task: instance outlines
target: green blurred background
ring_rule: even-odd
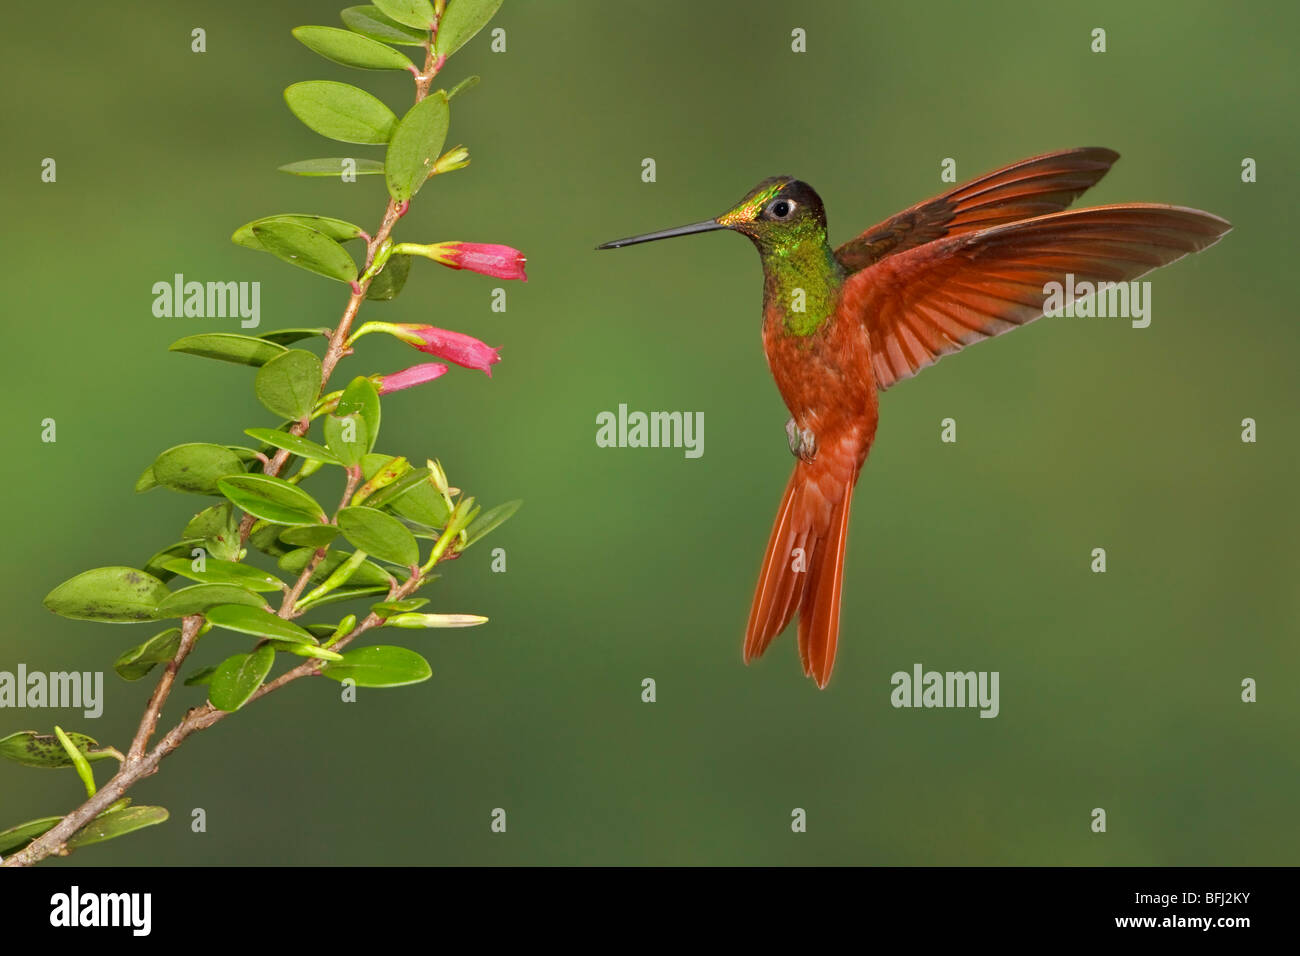
[[[1294,864],[1298,857],[1295,440],[1293,214],[1297,204],[1296,4],[954,4],[507,2],[493,25],[507,30],[507,52],[493,54],[485,31],[447,63],[445,84],[479,72],[484,82],[454,103],[450,140],[470,146],[474,164],[421,192],[398,237],[506,242],[527,251],[529,283],[508,285],[508,312],[490,312],[491,279],[419,263],[399,300],[365,306],[363,318],[442,324],[505,346],[493,379],[465,371],[385,401],[384,450],[441,457],[455,482],[488,503],[522,496],[525,509],[431,588],[434,610],[485,612],[492,622],[474,631],[402,632],[433,661],[432,681],[342,704],[334,682],[301,682],[191,740],[132,795],[172,809],[170,823],[76,854],[68,863],[987,864]],[[288,34],[295,24],[338,24],[334,4],[224,2],[22,5],[8,11],[4,38],[9,492],[1,668],[105,670],[106,714],[96,722],[71,711],[0,711],[0,733],[61,724],[125,748],[153,680],[124,684],[110,665],[150,629],[63,621],[40,606],[47,589],[88,566],[143,563],[206,501],[130,487],[158,451],[183,441],[239,442],[243,426],[271,424],[252,396],[249,370],[166,352],[174,338],[205,330],[238,331],[236,320],[155,319],[150,286],[171,278],[262,281],[262,328],[333,323],[346,290],[229,243],[235,226],[271,212],[318,212],[374,226],[385,201],[378,177],[349,185],[276,173],[291,159],[379,152],[327,142],[296,122],[280,98],[286,84],[309,78],[358,82],[404,111],[409,77],[347,70],[316,57]],[[1086,202],[1157,201],[1207,208],[1236,225],[1220,246],[1155,274],[1153,325],[1136,331],[1123,320],[1051,319],[944,362],[883,396],[881,428],[854,507],[837,672],[826,693],[802,677],[791,635],[746,669],[739,648],[759,560],[791,461],[759,341],[760,269],[748,242],[720,234],[598,255],[596,242],[715,215],[765,175],[796,173],[822,192],[835,242],[943,188],[940,160],[955,157],[960,181],[1034,153],[1077,145],[1109,145],[1124,157]],[[999,670],[1002,714],[891,708],[889,675],[919,662],[934,670]],[[595,447],[595,415],[618,407],[704,412],[705,454]],[[0,765],[0,826],[70,808],[80,792],[73,774]],[[412,362],[406,347],[371,337],[352,371],[388,371]],[[243,647],[213,633],[195,655],[205,664]],[[181,688],[167,717],[204,699],[200,688]],[[939,443],[939,420],[957,418],[958,444]],[[1091,548],[1108,549],[1109,573],[1089,573]],[[1107,809],[1109,833],[1089,832],[1091,808]],[[1240,703],[1242,678],[1259,681],[1259,703]],[[38,181],[45,156],[58,160],[58,184]],[[1245,156],[1259,161],[1259,183],[1239,181]],[[43,418],[57,419],[57,444],[38,441]],[[1238,437],[1245,416],[1259,421],[1257,445]],[[1096,26],[1108,30],[1108,53],[1088,51]],[[190,53],[192,28],[206,29],[208,53]],[[808,833],[790,832],[793,807],[808,811]],[[508,833],[489,832],[495,807],[508,810]],[[806,29],[808,53],[790,52],[792,28]],[[657,703],[640,702],[642,678],[657,680]],[[489,571],[495,546],[507,549],[508,572]],[[657,160],[657,183],[641,182],[642,158]],[[190,832],[194,807],[207,810],[207,833]]]

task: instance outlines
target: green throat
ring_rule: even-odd
[[[801,337],[810,336],[820,330],[834,314],[845,273],[827,243],[824,230],[800,230],[800,233],[781,235],[770,244],[764,242],[761,253],[765,282],[765,304],[778,308],[786,332]]]

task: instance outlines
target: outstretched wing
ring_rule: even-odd
[[[1086,147],[1050,153],[1020,161],[966,183],[936,198],[918,204],[873,227],[837,248],[834,254],[848,273],[859,272],[886,257],[934,240],[1000,224],[1058,212],[1102,178],[1119,156],[1117,152],[1101,147]]]
[[[1077,282],[1127,281],[1214,244],[1232,227],[1226,220],[1200,210],[1156,204],[1124,204],[1061,212],[949,237],[890,256],[847,278],[842,294],[842,312],[859,317],[866,324],[877,386],[882,390],[938,360],[941,356],[1034,320],[1043,313],[1046,282],[1063,282],[1070,272]]]

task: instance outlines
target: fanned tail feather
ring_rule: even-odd
[[[761,655],[799,611],[798,643],[804,671],[824,689],[832,672],[837,645],[845,549],[853,480],[838,479],[818,462],[798,462],[787,485],[766,550],[748,622],[744,650],[745,663]]]

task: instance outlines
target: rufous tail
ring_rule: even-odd
[[[798,461],[785,491],[766,550],[748,622],[744,650],[745,663],[761,655],[776,636],[782,632],[799,611],[798,643],[805,674],[814,678],[821,689],[826,686],[832,671],[837,647],[846,539],[856,468],[847,477],[825,460]]]

